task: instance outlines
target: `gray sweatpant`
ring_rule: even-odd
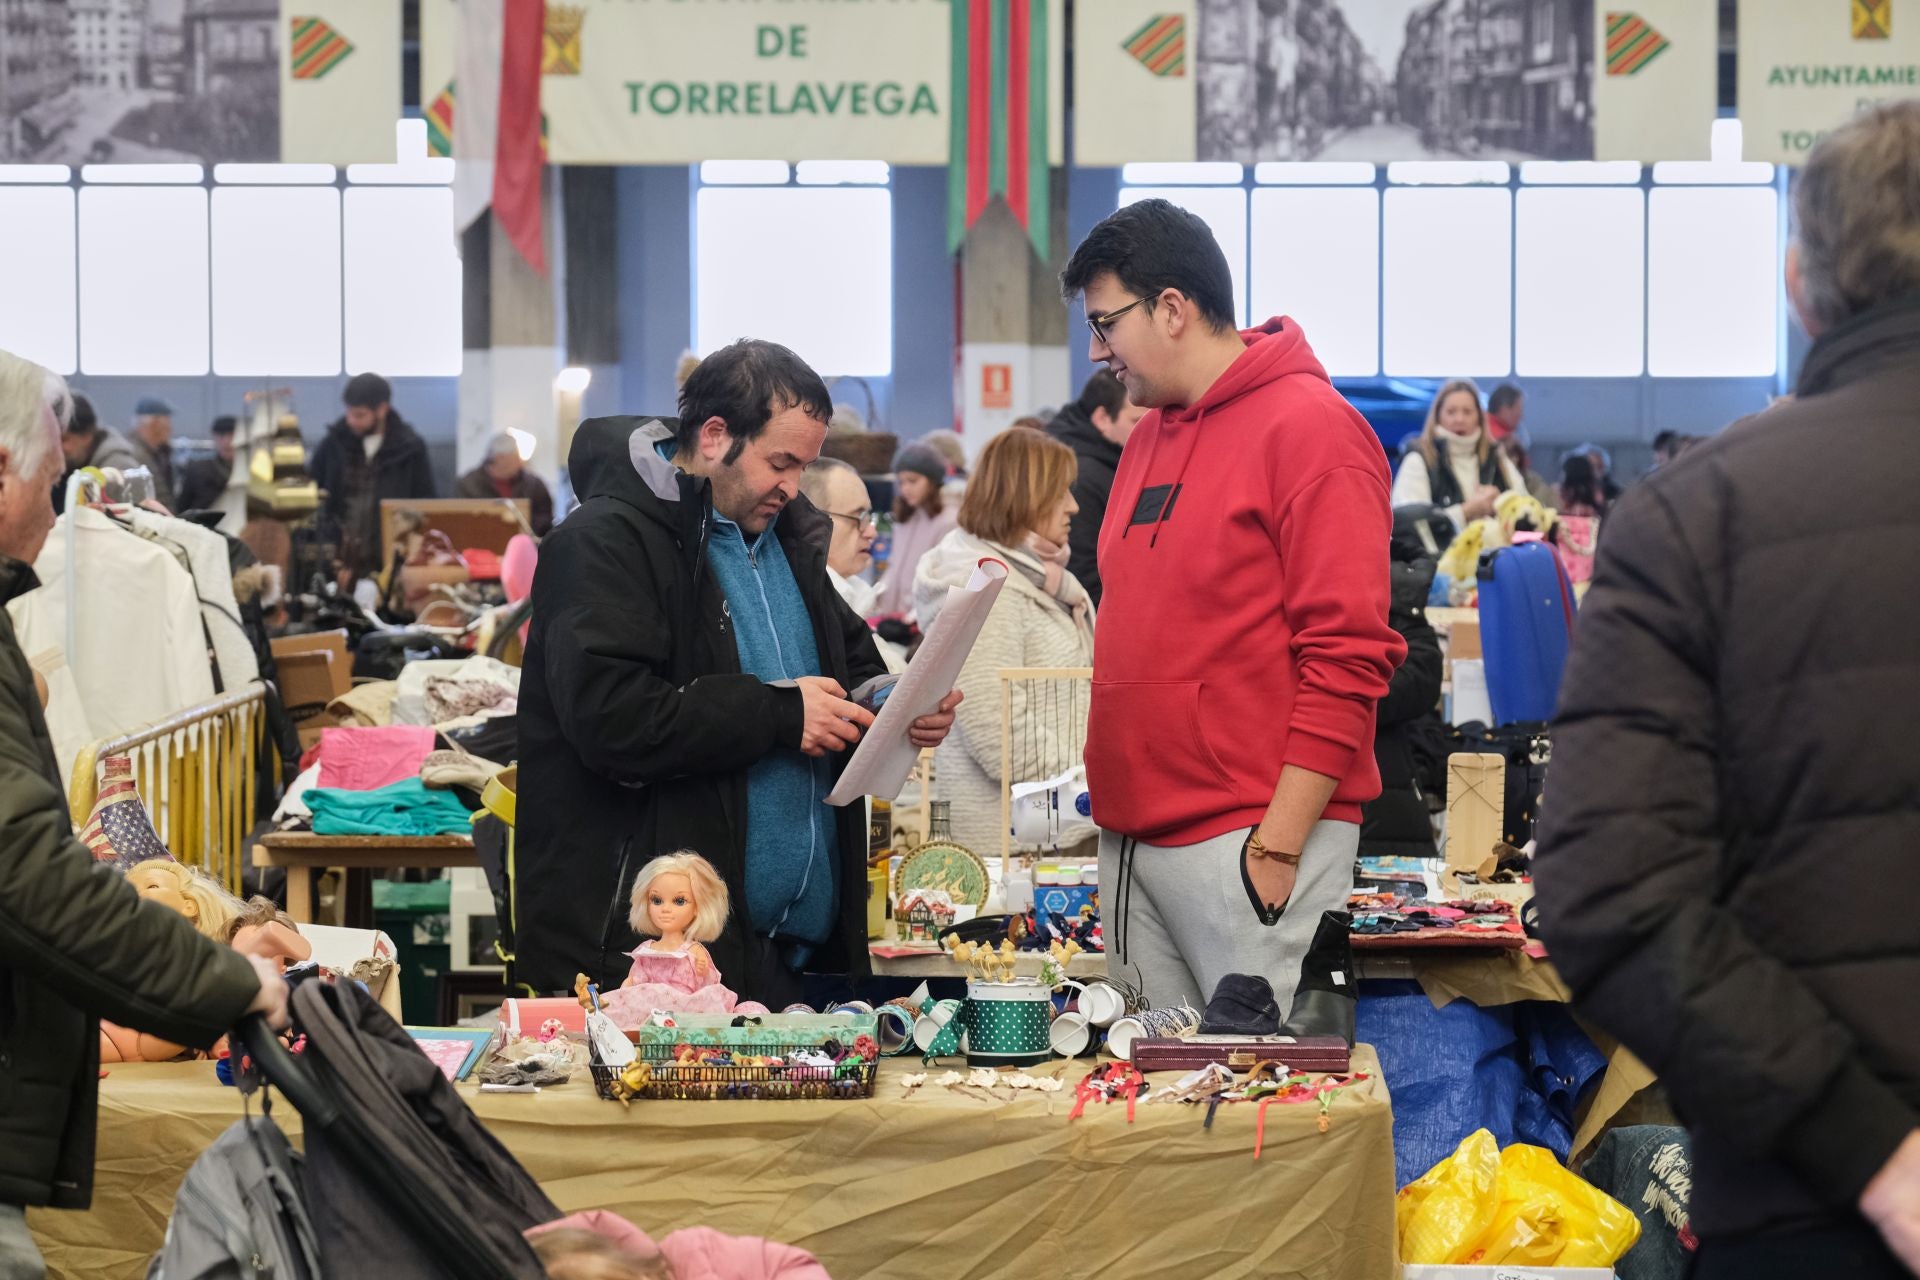
[[[1344,909],[1352,887],[1359,825],[1323,820],[1312,829],[1304,848],[1293,893],[1280,920],[1272,927],[1263,926],[1246,894],[1240,875],[1240,854],[1248,831],[1241,828],[1195,845],[1163,848],[1103,832],[1099,852],[1099,877],[1104,938],[1110,972],[1139,987],[1153,1007],[1186,1002],[1202,1010],[1224,974],[1241,973],[1266,977],[1273,989],[1282,1020],[1287,1017],[1303,959],[1324,911]]]

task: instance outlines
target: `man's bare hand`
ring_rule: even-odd
[[[858,741],[862,731],[873,723],[874,714],[847,699],[845,688],[829,677],[810,676],[800,678],[795,682],[802,692],[804,711],[803,734],[799,745],[804,754],[817,757],[847,749]]]

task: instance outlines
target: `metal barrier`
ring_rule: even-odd
[[[76,828],[86,823],[99,793],[99,762],[116,755],[131,756],[135,783],[161,841],[181,862],[202,868],[234,893],[240,893],[245,841],[254,824],[257,750],[264,732],[264,684],[257,682],[143,728],[103,740],[83,749],[75,759],[69,790],[70,809]]]

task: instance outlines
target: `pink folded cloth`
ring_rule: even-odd
[[[318,751],[319,772],[318,787],[350,791],[370,791],[418,776],[423,762],[435,745],[435,730],[430,726],[397,725],[376,727],[335,727],[322,729]]]
[[[689,1228],[671,1233],[656,1244],[644,1231],[617,1214],[604,1210],[587,1210],[529,1229],[525,1234],[531,1241],[543,1233],[561,1229],[584,1230],[609,1241],[640,1260],[664,1255],[676,1280],[832,1280],[827,1271],[809,1254],[797,1248],[747,1236],[731,1236],[710,1228]]]

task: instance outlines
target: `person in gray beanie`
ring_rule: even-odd
[[[903,447],[895,457],[895,493],[892,543],[876,606],[882,615],[904,615],[910,613],[913,603],[914,576],[921,556],[956,526],[957,510],[944,504],[942,489],[948,474],[946,462],[936,450],[918,442]]]

